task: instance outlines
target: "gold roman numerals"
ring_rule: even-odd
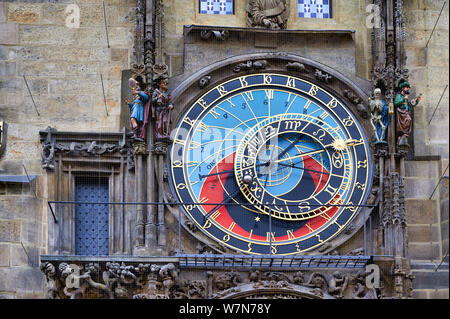
[[[218,119],[220,117],[220,113],[219,113],[214,109],[210,111],[209,114],[211,115],[216,119]]]
[[[205,132],[208,130],[209,126],[207,125],[202,122],[200,122],[197,128],[200,131],[204,133]]]
[[[289,240],[295,239],[294,233],[293,230],[287,230],[287,235]]]
[[[254,99],[252,91],[247,91],[242,94],[244,95],[242,95],[245,101],[253,101]]]
[[[267,99],[272,100],[274,96],[274,90],[270,89],[266,89],[265,92]]]
[[[271,241],[274,242],[276,241],[275,234],[275,232],[266,232],[266,241],[269,242]]]

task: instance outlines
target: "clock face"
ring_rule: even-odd
[[[256,74],[232,79],[210,90],[191,105],[178,123],[170,153],[170,182],[187,216],[207,235],[227,246],[240,252],[254,254],[277,254],[281,255],[301,253],[314,249],[336,236],[358,213],[370,192],[372,169],[368,144],[361,127],[354,116],[342,102],[325,90],[307,81],[290,76],[277,74]]]

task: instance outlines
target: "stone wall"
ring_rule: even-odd
[[[35,0],[13,1],[0,1],[0,119],[8,123],[8,139],[5,153],[0,159],[0,175],[25,175],[24,166],[30,175],[40,176],[31,184],[0,184],[0,298],[34,298],[43,296],[44,279],[39,269],[39,255],[47,253],[47,218],[52,219],[45,201],[47,197],[47,181],[40,164],[42,147],[39,138],[39,131],[51,126],[61,131],[120,131],[122,70],[129,69],[132,53],[136,0],[105,0],[109,43],[108,48],[101,0]],[[80,9],[80,28],[69,28],[66,24],[66,7],[74,2]],[[101,74],[103,78],[106,98],[107,116],[102,91]],[[24,80],[25,76],[38,111],[36,111]]]
[[[287,29],[292,30],[351,30],[355,31],[354,39],[356,48],[355,54],[357,75],[366,79],[370,79],[371,51],[371,29],[366,27],[366,5],[372,2],[368,0],[347,0],[333,1],[333,15],[332,19],[320,19],[298,18],[297,11],[297,1],[292,0],[288,0],[290,12]],[[173,66],[172,74],[176,75],[183,72],[181,61],[184,52],[183,33],[183,27],[186,25],[202,25],[232,27],[246,27],[247,18],[246,13],[247,0],[235,0],[235,15],[218,15],[200,14],[198,8],[198,0],[164,0],[165,20],[165,27],[166,31],[164,48],[166,49],[168,57],[166,62],[169,66],[171,62]],[[334,48],[330,45],[327,49],[331,50]]]
[[[11,298],[43,297],[44,279],[38,267],[39,255],[47,253],[48,213],[46,203],[48,181],[40,166],[42,148],[39,139],[39,131],[51,126],[61,131],[118,131],[127,120],[127,109],[121,106],[121,72],[130,68],[132,52],[136,0],[105,0],[109,47],[103,17],[102,0],[9,0],[0,2],[0,119],[8,123],[8,142],[5,154],[0,159],[0,174],[17,175],[32,174],[40,176],[31,185],[18,183],[0,183],[0,297]],[[430,125],[428,123],[448,81],[448,4],[444,9],[434,34],[430,37],[443,2],[439,0],[404,0],[406,20],[406,42],[407,64],[414,93],[424,93],[423,99],[415,111],[414,122],[415,152],[417,156],[441,156],[441,160],[406,163],[406,196],[411,258],[418,263],[438,263],[448,250],[448,180],[444,181],[431,201],[428,197],[449,163],[448,133],[449,117],[448,88]],[[297,1],[289,0],[290,11],[288,30],[355,30],[351,51],[354,74],[368,81],[371,77],[371,29],[366,27],[366,8],[371,0],[334,0],[333,19],[299,19],[296,14]],[[185,42],[183,34],[185,25],[204,25],[246,28],[245,0],[236,0],[235,16],[202,15],[198,13],[198,0],[164,0],[165,30],[164,46],[173,76],[184,73]],[[66,27],[66,7],[74,2],[80,7],[80,28]],[[415,296],[433,297],[428,284],[418,276]],[[107,111],[104,104],[100,74],[104,81]],[[38,110],[38,115],[24,80],[25,76]],[[435,296],[448,296],[448,289],[442,288]],[[325,43],[321,49],[334,50],[333,46]],[[416,274],[427,273],[427,269],[416,268]],[[235,42],[235,49],[242,49]]]
[[[447,3],[433,33],[432,32],[444,2],[437,0],[404,1],[406,20],[406,41],[405,46],[407,57],[406,67],[410,70],[410,82],[413,87],[413,93],[418,94],[423,93],[423,98],[419,105],[414,112],[414,128],[415,156],[432,155],[440,155],[444,160],[441,165],[444,170],[448,164],[449,152],[449,136],[443,132],[448,132],[449,126],[449,89],[444,94],[444,88],[448,83],[449,75],[448,71],[449,63],[449,7]],[[443,97],[435,114],[430,124],[429,122],[443,93]]]
[[[406,162],[406,172],[405,189],[409,244],[409,252],[412,263],[413,272],[416,278],[413,284],[415,298],[448,298],[448,255],[439,271],[434,270],[448,252],[448,199],[448,179],[438,180],[444,174],[449,176],[449,170],[445,171],[449,163],[449,89],[444,90],[449,81],[449,52],[448,48],[449,34],[449,6],[446,4],[438,21],[438,16],[445,2],[436,0],[420,0],[415,1],[404,1],[406,21],[406,41],[407,67],[410,72],[410,81],[413,95],[423,93],[423,98],[418,107],[414,108],[414,143],[416,160]],[[441,98],[439,107],[435,110]]]

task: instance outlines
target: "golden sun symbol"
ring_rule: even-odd
[[[345,150],[346,146],[346,142],[342,139],[337,139],[332,143],[332,147],[333,147],[335,151],[341,151]]]

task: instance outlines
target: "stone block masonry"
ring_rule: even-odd
[[[0,298],[43,298],[44,278],[39,268],[39,255],[47,253],[47,223],[49,218],[45,203],[47,192],[44,188],[46,178],[41,168],[41,147],[38,131],[50,126],[62,131],[120,131],[119,120],[121,112],[121,75],[123,70],[130,69],[130,59],[132,54],[136,0],[106,0],[106,14],[110,47],[107,46],[103,15],[102,0],[17,0],[0,1],[0,119],[8,124],[8,141],[5,153],[0,159],[0,174],[15,175],[24,175],[24,164],[29,174],[40,176],[31,186],[27,184],[0,184]],[[71,28],[66,25],[66,7],[76,2],[80,10],[80,28]],[[100,75],[103,76],[109,117],[105,113]],[[25,75],[40,116],[36,112],[24,80]]]
[[[60,130],[76,131],[81,130],[112,131],[122,129],[118,126],[121,109],[121,88],[120,78],[122,70],[129,69],[132,52],[136,1],[106,1],[106,14],[110,47],[107,47],[106,32],[104,25],[102,1],[76,1],[80,11],[80,28],[71,28],[66,25],[67,14],[64,10],[74,1],[63,1],[43,0],[41,1],[5,1],[0,4],[0,113],[3,120],[9,123],[10,131],[9,140],[23,140],[22,136],[36,135],[38,130],[51,125]],[[103,75],[109,117],[107,118],[103,103],[100,75]],[[21,159],[8,147],[0,166],[12,159]],[[32,95],[41,116],[37,115],[24,81],[24,75],[29,85]],[[13,102],[14,111],[8,108]],[[30,144],[30,150],[36,148]],[[59,119],[55,125],[54,119]]]
[[[439,155],[444,159],[449,159],[449,135],[441,133],[448,131],[449,119],[449,91],[444,93],[444,89],[448,82],[449,75],[448,71],[449,65],[448,43],[449,27],[448,21],[450,5],[446,4],[439,19],[439,14],[445,1],[416,1],[404,1],[406,20],[406,34],[405,49],[407,57],[406,66],[409,70],[410,82],[413,87],[413,96],[423,92],[423,98],[419,105],[414,110],[414,140],[416,156]],[[435,116],[429,125],[429,121],[443,93],[443,97]],[[436,24],[435,33],[431,32]]]

